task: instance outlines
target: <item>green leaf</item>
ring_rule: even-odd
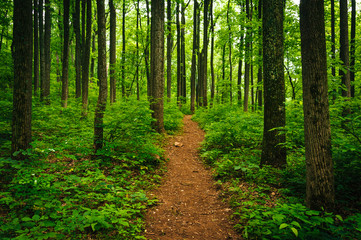
[[[337,219],[339,219],[340,221],[344,221],[343,220],[342,216],[338,215],[335,215]]]
[[[294,221],[292,221],[291,224],[297,227],[301,228],[301,226],[298,222]]]
[[[292,232],[294,233],[297,238],[298,236],[298,230],[295,228],[291,228]]]
[[[37,221],[41,218],[40,217],[39,215],[35,215],[31,218],[35,221]]]
[[[287,223],[282,223],[279,228],[279,229],[283,229],[289,226]]]
[[[241,169],[241,166],[239,164],[238,166],[234,166],[234,170],[237,171]]]
[[[34,220],[29,217],[23,217],[21,220],[25,222],[32,221]]]
[[[92,223],[91,226],[92,230],[95,231],[95,226],[98,224],[96,223]]]

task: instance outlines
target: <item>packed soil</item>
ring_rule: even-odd
[[[191,116],[188,115],[183,118],[184,126],[183,134],[170,139],[166,151],[166,155],[169,159],[167,166],[168,171],[161,186],[152,193],[158,198],[159,203],[147,211],[146,222],[146,227],[144,236],[148,239],[157,240],[186,240],[191,239],[204,240],[243,239],[233,229],[231,219],[231,209],[220,198],[209,170],[207,170],[200,160],[198,149],[204,138],[204,132],[200,129],[196,123],[191,120]]]

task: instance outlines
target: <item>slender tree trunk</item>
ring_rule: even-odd
[[[43,12],[44,8],[44,2],[43,0],[39,0],[39,6],[38,4],[39,10],[39,42],[40,62],[40,98],[42,102],[44,99],[44,88],[45,68],[45,59],[44,40],[44,16]]]
[[[350,88],[351,93],[351,97],[355,97],[355,53],[356,45],[355,47],[356,29],[356,2],[355,0],[351,0],[352,5],[351,24],[351,39],[350,46],[351,44],[350,57],[350,78],[351,90]]]
[[[180,15],[179,2],[177,2],[176,9],[176,18],[177,36],[177,100],[178,104],[180,104],[181,90],[182,73],[182,69],[181,64],[182,63],[181,56],[181,31],[179,15]]]
[[[44,55],[45,63],[44,67],[45,73],[44,71],[43,90],[43,96],[46,104],[50,104],[50,98],[49,100],[50,92],[50,82],[51,62],[51,51],[50,47],[51,43],[51,13],[50,0],[45,0],[45,25],[44,46]]]
[[[163,104],[164,82],[164,0],[153,0],[151,3],[151,14],[152,18],[151,29],[151,90],[151,102],[150,107],[152,111],[152,116],[156,121],[153,122],[153,129],[160,133],[164,133],[163,110]]]
[[[246,27],[246,33],[245,42],[246,40],[245,47],[245,67],[244,86],[244,99],[243,108],[244,112],[247,112],[248,111],[249,91],[249,84],[250,78],[249,80],[250,64],[250,54],[251,56],[250,49],[250,42],[251,40],[250,35],[250,31],[249,27]],[[249,0],[246,0],[246,9],[247,21],[250,21],[250,17]]]
[[[34,29],[35,27],[35,22],[36,20],[36,24],[39,24],[38,23],[38,12],[37,14],[38,5],[37,0],[34,0]],[[1,53],[3,40],[5,30],[5,26],[3,26],[1,31],[0,42],[0,51]],[[4,16],[4,18],[7,18],[8,10],[6,10]],[[39,27],[36,25],[36,29],[37,28]],[[35,28],[34,30],[34,35],[35,33]],[[38,33],[38,30],[37,31]],[[35,36],[34,37],[35,39]]]
[[[243,52],[244,41],[244,37],[243,33],[241,33],[240,44],[240,50],[239,48],[240,54],[238,66],[238,79],[237,83],[238,97],[238,105],[240,105],[241,107],[242,101],[242,67],[243,63],[242,59],[244,55]],[[243,31],[243,27],[242,26],[240,30],[241,32]]]
[[[116,77],[115,79],[116,73],[115,69],[116,67],[116,11],[114,5],[113,0],[109,0],[110,20],[110,60],[110,103],[114,103],[116,100]],[[137,26],[138,28],[138,23]]]
[[[306,161],[306,178],[307,182],[306,189],[306,202],[308,207],[312,209],[319,210],[324,209],[328,211],[332,211],[334,206],[334,186],[333,165],[331,147],[331,137],[329,113],[327,73],[326,46],[324,16],[324,2],[316,0],[301,0],[300,7],[301,48],[302,60],[303,92],[303,98],[305,143]]]
[[[69,51],[69,7],[70,0],[63,0],[64,9],[63,22],[64,35],[63,44],[63,50],[62,71],[62,94],[61,99],[62,103],[62,107],[66,108],[67,107],[68,93],[68,71]]]
[[[214,27],[213,10],[213,1],[211,1],[210,6],[210,11],[211,31],[211,53],[210,60],[211,78],[211,105],[213,105],[214,101],[215,88],[215,84],[214,67]]]
[[[349,56],[349,49],[348,28],[348,7],[347,0],[340,0],[340,59],[342,63],[344,70],[340,69],[339,74],[341,76],[343,88],[342,86],[342,96],[345,97],[351,97],[350,85]]]
[[[182,103],[186,103],[186,71],[185,52],[185,5],[184,1],[182,1],[181,10],[181,89]]]
[[[335,78],[336,75],[335,60],[336,53],[335,48],[335,6],[334,1],[336,0],[331,0],[331,44],[331,54],[333,62],[332,65],[332,74]]]
[[[80,26],[80,0],[76,0],[75,3],[75,12],[73,16],[74,22],[74,30],[76,43],[75,50],[75,69],[76,75],[75,79],[76,85],[76,95],[75,93],[76,98],[82,97],[81,96],[81,76],[82,72],[81,65],[81,60],[82,56],[80,55],[82,54],[81,47],[82,49],[81,43]]]
[[[193,114],[195,111],[195,107],[196,81],[197,61],[198,50],[197,47],[197,29],[198,23],[197,25],[198,4],[197,0],[194,0],[193,19],[193,44],[192,57],[191,76],[191,80],[190,78],[191,84],[191,100],[190,109]]]
[[[97,21],[98,25],[98,77],[100,85],[99,88],[99,92],[97,104],[95,112],[94,125],[94,146],[95,152],[103,147],[103,122],[104,114],[106,109],[107,97],[107,84],[106,49],[106,30],[105,7],[104,0],[97,0],[97,11],[98,17]]]
[[[38,0],[34,0],[34,13],[33,11],[34,17],[34,21],[33,26],[34,24],[33,32],[34,30],[34,96],[36,96],[38,95],[39,85],[39,26],[39,17],[38,12],[39,14],[38,5]]]
[[[283,145],[285,142],[285,135],[282,131],[274,128],[284,128],[286,119],[285,112],[285,88],[283,64],[284,59],[283,40],[284,42],[283,31],[283,20],[284,6],[283,1],[273,0],[268,0],[263,2],[263,56],[264,78],[264,124],[263,139],[261,161],[261,166],[266,165],[271,165],[275,167],[283,167],[287,164],[286,159],[286,150]]]
[[[137,2],[137,12],[136,35],[136,51],[137,59],[136,72],[136,76],[137,94],[137,100],[140,100],[140,96],[139,79],[139,45],[139,23],[140,13],[139,4],[139,0]]]
[[[94,78],[95,62],[95,53],[96,49],[95,45],[96,39],[96,32],[93,32],[92,37],[92,41],[91,41],[92,43],[91,48],[92,54],[91,58],[90,73],[90,78],[92,79]]]
[[[167,0],[167,97],[168,103],[171,99],[171,93],[172,65],[172,48],[173,44],[172,33],[172,26],[171,28],[172,22],[171,24],[172,18],[172,2],[171,0]]]
[[[261,109],[263,104],[262,92],[262,88],[263,80],[262,81],[263,75],[262,71],[263,67],[262,62],[260,59],[258,62],[257,87],[257,89],[258,105],[259,109]],[[261,25],[258,30],[259,40],[259,53],[258,51],[259,59],[263,58],[262,57],[262,30]],[[259,0],[258,11],[258,18],[260,22],[262,19],[262,0]]]
[[[207,107],[208,103],[207,96],[207,71],[208,41],[208,10],[210,2],[210,1],[214,1],[212,0],[204,0],[204,19],[203,40],[203,48],[201,54],[202,55],[201,59],[202,63],[201,72],[201,77],[200,82],[202,82],[202,90],[201,94],[202,100],[202,104],[201,106]]]
[[[230,104],[232,104],[232,84],[233,78],[232,80],[233,75],[232,66],[232,43],[233,45],[232,38],[232,34],[230,20],[229,20],[230,2],[231,0],[228,1],[227,14],[227,21],[229,37],[228,39],[229,47],[229,64],[230,68],[229,79],[230,82],[229,83]]]
[[[149,0],[146,0],[147,21],[147,29],[146,42],[144,52],[145,58],[145,62],[147,81],[147,89],[148,97],[150,97],[149,93],[151,93],[151,81],[150,77],[149,60],[149,50],[150,38],[149,34],[150,22],[150,15]]]
[[[126,11],[125,7],[126,7],[125,1],[127,0],[123,0],[122,18],[122,50],[121,67],[122,77],[121,81],[122,87],[122,95],[124,98],[126,93],[125,72],[125,58],[126,42],[125,25],[125,19]]]
[[[32,64],[33,42],[32,15],[32,0],[14,0],[13,21],[13,44],[14,76],[13,99],[12,133],[12,144],[11,149],[12,157],[16,159],[23,159],[27,158],[24,154],[12,155],[16,152],[30,148],[31,136],[32,89]]]
[[[87,114],[88,106],[88,102],[89,80],[89,67],[91,38],[92,36],[92,1],[90,0],[86,0],[86,36],[83,50],[82,69],[82,99],[83,115],[86,116]],[[92,59],[92,66],[94,69],[94,59]],[[92,41],[94,45],[95,40],[95,36]]]
[[[222,49],[222,83],[223,87],[221,99],[221,101],[222,105],[225,101],[225,95],[227,91],[227,84],[225,84],[225,59],[226,47],[226,43],[224,43]]]

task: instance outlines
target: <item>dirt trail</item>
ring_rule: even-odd
[[[167,157],[169,158],[168,171],[163,184],[153,193],[159,198],[159,204],[149,210],[146,217],[146,223],[145,238],[155,240],[186,240],[190,239],[205,240],[238,239],[242,239],[239,235],[235,233],[230,222],[231,209],[224,203],[220,199],[210,172],[205,168],[199,159],[197,149],[204,138],[204,133],[195,122],[191,121],[191,116],[188,115],[183,118],[184,124],[184,134],[170,139],[166,151]]]

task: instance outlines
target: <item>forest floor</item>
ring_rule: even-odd
[[[209,170],[204,166],[199,157],[199,153],[198,149],[203,139],[205,134],[192,119],[190,115],[186,115],[183,120],[184,123],[183,134],[170,138],[166,150],[166,157],[170,159],[167,165],[167,173],[160,187],[152,193],[157,197],[159,201],[157,205],[149,209],[146,218],[146,223],[145,238],[155,240],[182,240],[195,239],[200,240],[243,239],[233,230],[231,218],[231,209],[220,198]]]

